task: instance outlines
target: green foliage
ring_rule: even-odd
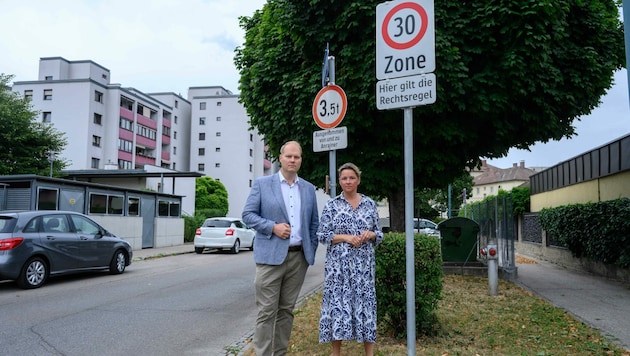
[[[228,209],[228,195],[225,186],[219,181],[207,176],[196,178],[195,215],[205,215],[206,217],[215,216],[226,216]]]
[[[516,215],[521,215],[525,213],[530,212],[530,201],[531,193],[529,187],[514,187],[510,192],[512,197],[513,215],[518,216]]]
[[[466,166],[474,166],[481,157],[494,158],[504,156],[511,147],[526,149],[534,143],[570,137],[574,134],[573,120],[593,110],[612,83],[613,75],[625,62],[623,32],[616,0],[565,1],[545,0],[485,1],[467,2],[463,7],[461,1],[447,0],[435,5],[437,99],[436,103],[413,108],[414,186],[426,188],[438,188],[458,177]],[[403,116],[400,110],[379,111],[376,107],[375,46],[375,7],[381,0],[270,0],[251,17],[241,17],[240,24],[245,31],[245,44],[236,50],[235,63],[240,73],[240,98],[250,117],[250,124],[260,132],[275,155],[285,141],[294,139],[309,147],[313,132],[319,130],[312,117],[312,103],[321,85],[322,58],[327,42],[336,60],[336,84],[342,86],[348,98],[348,110],[341,126],[347,127],[348,148],[336,152],[337,162],[353,161],[362,169],[362,192],[377,199],[388,197],[392,216],[403,216],[404,187]],[[319,184],[328,172],[329,154],[304,149],[301,176]]]
[[[189,216],[183,215],[184,223],[184,242],[193,242],[196,230],[196,229],[202,225],[206,218],[205,216],[199,215],[193,216]]]
[[[50,168],[49,151],[61,153],[67,143],[63,133],[58,132],[52,125],[35,121],[38,113],[32,110],[30,100],[22,97],[17,93],[11,90],[10,85],[13,76],[0,73],[0,153],[0,175],[27,174],[34,174],[46,176],[50,175]],[[67,162],[57,157],[53,162],[53,174],[56,175],[67,166]]]
[[[497,213],[501,215],[504,211],[495,212],[495,201],[497,198],[504,202],[506,201],[510,202],[512,208],[511,215],[516,216],[530,211],[530,187],[514,187],[510,192],[500,189],[497,195],[486,196],[483,200],[468,204],[465,209],[460,209],[458,216],[470,216],[473,211],[477,213],[474,220],[481,219],[489,219],[494,220],[494,217]],[[504,206],[502,203],[501,208]]]
[[[405,234],[397,233],[388,233],[376,250],[376,279],[377,309],[379,324],[389,329],[398,337],[404,337],[406,333],[406,249]],[[441,296],[443,276],[439,240],[422,234],[415,234],[414,239],[415,300],[416,328],[419,333],[428,333],[434,330],[436,320],[434,314]]]
[[[585,257],[595,261],[624,268],[630,268],[630,199],[626,198],[595,203],[577,204],[542,209],[539,213],[539,220],[541,225],[546,232],[562,243],[566,245],[575,257]]]

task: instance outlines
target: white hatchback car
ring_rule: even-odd
[[[240,218],[226,217],[215,217],[206,219],[201,227],[197,228],[194,240],[194,249],[197,254],[201,254],[206,248],[213,249],[229,249],[231,253],[236,254],[240,252],[241,247],[245,248],[254,249],[254,242],[255,230],[248,227]]]

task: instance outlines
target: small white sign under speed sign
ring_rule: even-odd
[[[342,88],[336,85],[328,85],[320,90],[316,96],[312,108],[312,113],[315,121],[318,126],[323,129],[328,129],[335,128],[343,119],[347,110],[347,98],[345,93]]]

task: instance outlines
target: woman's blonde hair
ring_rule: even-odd
[[[356,175],[360,178],[361,176],[361,171],[355,164],[348,162],[349,163],[345,163],[339,167],[338,171],[338,175],[340,176],[342,171],[348,169],[350,169],[354,171]]]

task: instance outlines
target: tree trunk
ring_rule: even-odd
[[[403,185],[388,198],[389,205],[390,223],[390,227],[392,232],[405,232],[405,189]]]

